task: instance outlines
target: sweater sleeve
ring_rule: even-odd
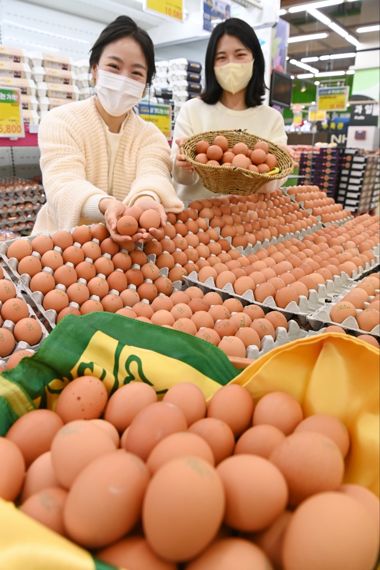
[[[185,103],[181,108],[176,120],[173,135],[172,151],[171,153],[173,165],[173,178],[178,184],[182,184],[188,186],[192,185],[198,182],[199,178],[198,174],[194,171],[190,172],[176,166],[175,163],[176,156],[179,150],[176,140],[185,139],[189,138],[195,134],[192,126],[191,117],[188,106]]]
[[[85,165],[85,156],[78,142],[78,138],[70,124],[62,118],[49,113],[41,122],[39,129],[39,145],[41,153],[40,162],[49,215],[54,220],[56,228],[69,229],[79,223],[83,208],[88,199],[96,195],[100,197],[106,196],[106,193],[86,180]]]
[[[153,125],[144,122],[145,127],[142,134],[138,150],[137,160],[136,175],[131,187],[130,191],[124,201],[126,204],[131,205],[141,196],[146,196],[157,197],[167,211],[176,213],[182,211],[184,206],[181,200],[177,196],[170,177],[170,148],[163,134]]]
[[[270,139],[274,144],[283,145],[287,145],[287,135],[285,129],[284,121],[282,116],[278,111],[273,125],[273,129],[271,133]]]

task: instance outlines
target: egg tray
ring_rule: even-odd
[[[318,223],[305,230],[298,231],[285,234],[281,234],[280,236],[269,239],[265,239],[261,242],[259,241],[254,244],[256,245],[249,245],[245,247],[232,245],[232,237],[228,236],[224,238],[220,235],[221,229],[220,227],[212,228],[217,232],[220,239],[224,239],[228,242],[232,250],[233,249],[239,251],[242,255],[247,256],[255,253],[261,249],[266,248],[272,245],[286,241],[293,238],[300,240],[302,240],[306,237],[318,231],[323,228],[322,223]]]
[[[348,288],[338,296],[334,298],[330,304],[320,308],[312,314],[308,316],[308,320],[312,329],[318,331],[324,326],[337,325],[348,331],[350,333],[356,336],[363,334],[369,334],[376,337],[380,341],[380,323],[374,327],[371,331],[365,331],[359,328],[356,318],[349,316],[341,323],[337,323],[332,320],[330,316],[331,309],[338,303],[343,300],[344,296],[359,284],[356,282],[351,284],[352,286]],[[368,305],[368,301],[364,304],[366,309]],[[374,299],[374,297],[369,297],[369,301]]]
[[[309,297],[301,296],[298,304],[293,301],[284,308],[278,307],[273,297],[269,297],[262,302],[256,301],[252,290],[246,291],[243,295],[238,295],[234,290],[232,284],[226,284],[222,289],[217,287],[213,278],[211,277],[202,282],[198,280],[198,274],[194,272],[184,278],[184,280],[201,288],[202,290],[219,292],[224,298],[231,297],[237,298],[244,304],[254,304],[262,307],[265,312],[272,310],[276,310],[284,314],[287,318],[291,317],[295,319],[303,326],[308,326],[307,317],[312,314],[320,308],[328,298],[339,292],[346,291],[348,285],[350,280],[347,274],[343,273],[339,276],[335,276],[333,280],[329,280],[323,285],[319,285],[317,290],[313,289],[309,291]]]
[[[292,319],[288,321],[288,331],[283,327],[278,327],[276,330],[276,339],[268,335],[264,336],[262,340],[262,344],[260,349],[256,346],[248,346],[246,358],[250,360],[256,360],[263,355],[275,348],[293,341],[313,336],[319,333],[312,330],[308,331],[300,327],[296,320]]]
[[[16,345],[13,351],[10,355],[6,357],[0,357],[0,369],[2,364],[7,362],[8,358],[15,352],[22,349],[28,349],[37,350],[43,341],[50,333],[49,328],[46,324],[45,320],[41,316],[34,308],[29,302],[29,299],[22,287],[16,285],[16,297],[23,300],[27,302],[28,307],[29,317],[33,318],[38,321],[41,327],[42,331],[42,337],[38,344],[34,345],[30,345],[24,341],[19,341]],[[14,325],[13,321],[5,320],[0,328],[5,328],[13,332]],[[4,274],[4,278],[9,280],[13,282],[8,272],[3,268]],[[0,300],[0,311],[2,306],[2,302]]]

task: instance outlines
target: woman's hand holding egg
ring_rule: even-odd
[[[125,236],[120,235],[117,231],[117,225],[118,221],[125,213],[127,206],[121,202],[112,197],[102,199],[99,203],[99,210],[104,214],[104,218],[106,226],[110,233],[111,238],[116,242],[120,243],[126,240]]]

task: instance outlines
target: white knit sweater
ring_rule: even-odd
[[[206,131],[229,130],[243,129],[250,133],[268,140],[276,144],[286,145],[287,139],[282,115],[276,110],[266,105],[240,110],[229,109],[219,102],[214,105],[207,104],[199,98],[194,98],[183,104],[177,118],[173,136],[172,157],[174,162],[178,150],[175,140],[187,138]],[[178,195],[182,200],[187,201],[209,197],[216,197],[216,195],[206,189],[202,184],[197,174],[185,171],[174,166],[173,174]],[[279,187],[280,182],[274,181],[265,185],[260,191],[271,191]]]
[[[69,229],[75,225],[92,221],[83,218],[83,207],[92,196],[108,196],[109,157],[107,152],[106,127],[95,106],[95,99],[92,97],[85,100],[64,105],[51,110],[41,122],[39,130],[39,145],[41,153],[41,168],[47,201],[38,214],[33,233],[51,232],[60,229]],[[170,150],[164,135],[152,124],[144,121],[131,111],[125,122],[114,165],[112,195],[131,206],[140,195],[149,195],[161,202],[167,211],[178,212],[182,210],[183,204],[176,195],[170,177]]]

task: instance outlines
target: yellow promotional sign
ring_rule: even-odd
[[[317,107],[318,111],[334,111],[345,110],[347,109],[349,90],[348,86],[343,86],[339,87],[319,87],[317,93]]]
[[[170,105],[150,103],[145,103],[143,102],[139,104],[139,116],[146,121],[154,123],[158,128],[165,136],[169,141],[171,138],[171,109]]]
[[[318,110],[316,106],[312,106],[314,107],[309,107],[308,118],[309,122],[325,121],[327,117],[326,111],[324,110]]]
[[[11,87],[0,86],[0,137],[10,138],[11,137],[25,137],[22,114],[21,99],[20,89]]]
[[[145,0],[144,5],[144,11],[150,11],[175,20],[183,22],[184,8],[184,0]]]

